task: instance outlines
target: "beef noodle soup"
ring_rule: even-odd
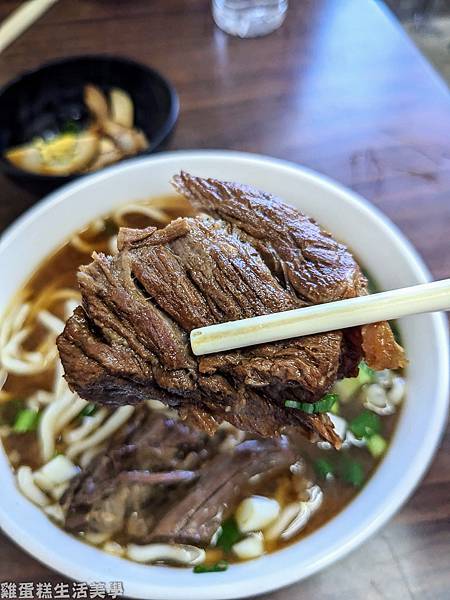
[[[106,551],[138,562],[190,566],[198,573],[224,570],[231,563],[275,551],[311,533],[342,510],[369,480],[386,451],[405,392],[403,373],[386,370],[376,373],[361,362],[358,377],[337,381],[329,414],[343,447],[338,452],[327,442],[311,443],[288,429],[280,439],[258,439],[224,423],[212,437],[179,420],[176,414],[157,400],[149,400],[140,406],[100,407],[89,403],[71,392],[63,377],[55,341],[80,298],[76,283],[77,267],[89,262],[93,251],[116,253],[116,238],[119,227],[163,226],[177,216],[192,215],[192,208],[181,196],[175,195],[125,205],[79,232],[44,262],[23,288],[0,323],[0,434],[21,492],[65,530]]]

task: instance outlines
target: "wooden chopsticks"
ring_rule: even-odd
[[[204,327],[192,330],[190,337],[192,350],[195,355],[203,355],[318,333],[403,317],[409,315],[442,310],[450,310],[450,278],[439,281],[323,304]]]

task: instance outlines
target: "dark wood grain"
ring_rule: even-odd
[[[332,177],[366,196],[389,216],[421,252],[436,278],[450,277],[450,96],[447,88],[406,37],[396,22],[371,0],[294,0],[283,28],[263,39],[241,40],[228,37],[213,26],[207,0],[61,0],[57,5],[0,56],[0,85],[20,72],[56,57],[89,52],[120,53],[158,68],[173,81],[179,92],[182,109],[179,124],[168,148],[228,148],[268,154],[307,165]],[[295,586],[264,597],[273,600],[351,598],[355,600],[396,599],[445,600],[450,594],[450,435],[449,430],[426,478],[405,507],[378,535],[333,567]],[[0,580],[61,580],[4,538],[0,536]],[[0,227],[6,227],[37,198],[0,178]],[[19,3],[15,0],[0,1],[0,19]]]

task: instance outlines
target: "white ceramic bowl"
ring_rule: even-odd
[[[197,575],[188,570],[139,565],[104,553],[62,532],[17,491],[5,455],[0,450],[0,525],[11,538],[39,560],[70,577],[83,581],[123,581],[127,597],[175,600],[240,598],[272,590],[304,578],[343,556],[365,540],[387,521],[409,496],[423,475],[438,444],[445,421],[448,399],[448,335],[446,322],[440,313],[409,317],[400,322],[401,333],[410,363],[408,370],[408,396],[389,450],[378,470],[356,499],[334,519],[305,539],[285,549],[250,562],[234,565],[224,573]],[[319,175],[295,165],[255,155],[217,151],[199,151],[162,154],[125,163],[77,181],[57,191],[23,215],[5,234],[0,244],[1,285],[0,290],[0,314],[24,281],[47,255],[65,240],[73,231],[125,201],[169,192],[171,176],[182,168],[197,174],[248,183],[277,195],[314,218],[348,244],[385,290],[426,281],[430,276],[421,260],[400,232],[371,205],[351,192]]]

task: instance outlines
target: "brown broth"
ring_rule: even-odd
[[[343,454],[332,450],[323,450],[301,438],[296,440],[307,465],[306,477],[317,481],[324,493],[324,499],[321,507],[299,534],[286,542],[279,541],[266,545],[267,551],[274,551],[294,543],[308,535],[326,523],[346,507],[361,490],[337,478],[330,480],[321,480],[314,474],[313,463],[319,458],[325,458],[331,461],[338,461]],[[42,263],[24,287],[24,297],[31,303],[50,287],[77,289],[76,274],[79,267],[90,262],[90,254],[78,250],[68,241]],[[11,423],[18,405],[27,397],[38,389],[50,390],[53,382],[54,374],[52,370],[42,374],[31,376],[9,376],[3,391],[9,393],[16,403],[4,402],[0,405],[0,423]],[[14,461],[14,468],[23,463],[35,468],[40,467],[36,433],[18,434],[12,433],[2,439],[5,450],[10,457],[19,454],[21,461]],[[117,227],[110,217],[106,217],[104,230],[88,238],[89,230],[79,233],[83,240],[87,242],[97,251],[108,252],[108,239],[117,232]],[[265,491],[269,495],[276,497],[284,504],[296,499],[291,474],[287,473],[272,483]],[[371,477],[379,462],[371,456],[367,449],[352,447],[344,453],[361,463],[364,469],[366,481]],[[133,227],[160,226],[141,215],[134,214],[128,218],[126,224]],[[397,415],[382,418],[382,435],[388,440],[396,426]],[[352,418],[362,409],[351,401],[348,405],[341,404],[341,416],[348,420]],[[42,340],[42,331],[38,328],[26,343],[30,350],[36,347]],[[207,563],[213,563],[222,558],[224,554],[218,549],[209,549],[207,553]],[[192,210],[187,205],[177,212],[168,210],[171,217],[183,216],[192,214]],[[56,305],[52,310],[59,316],[63,317],[61,306]],[[57,443],[57,449],[62,451],[64,447],[60,439]],[[232,556],[226,556],[227,560],[236,561]],[[118,541],[125,541],[118,536]]]

